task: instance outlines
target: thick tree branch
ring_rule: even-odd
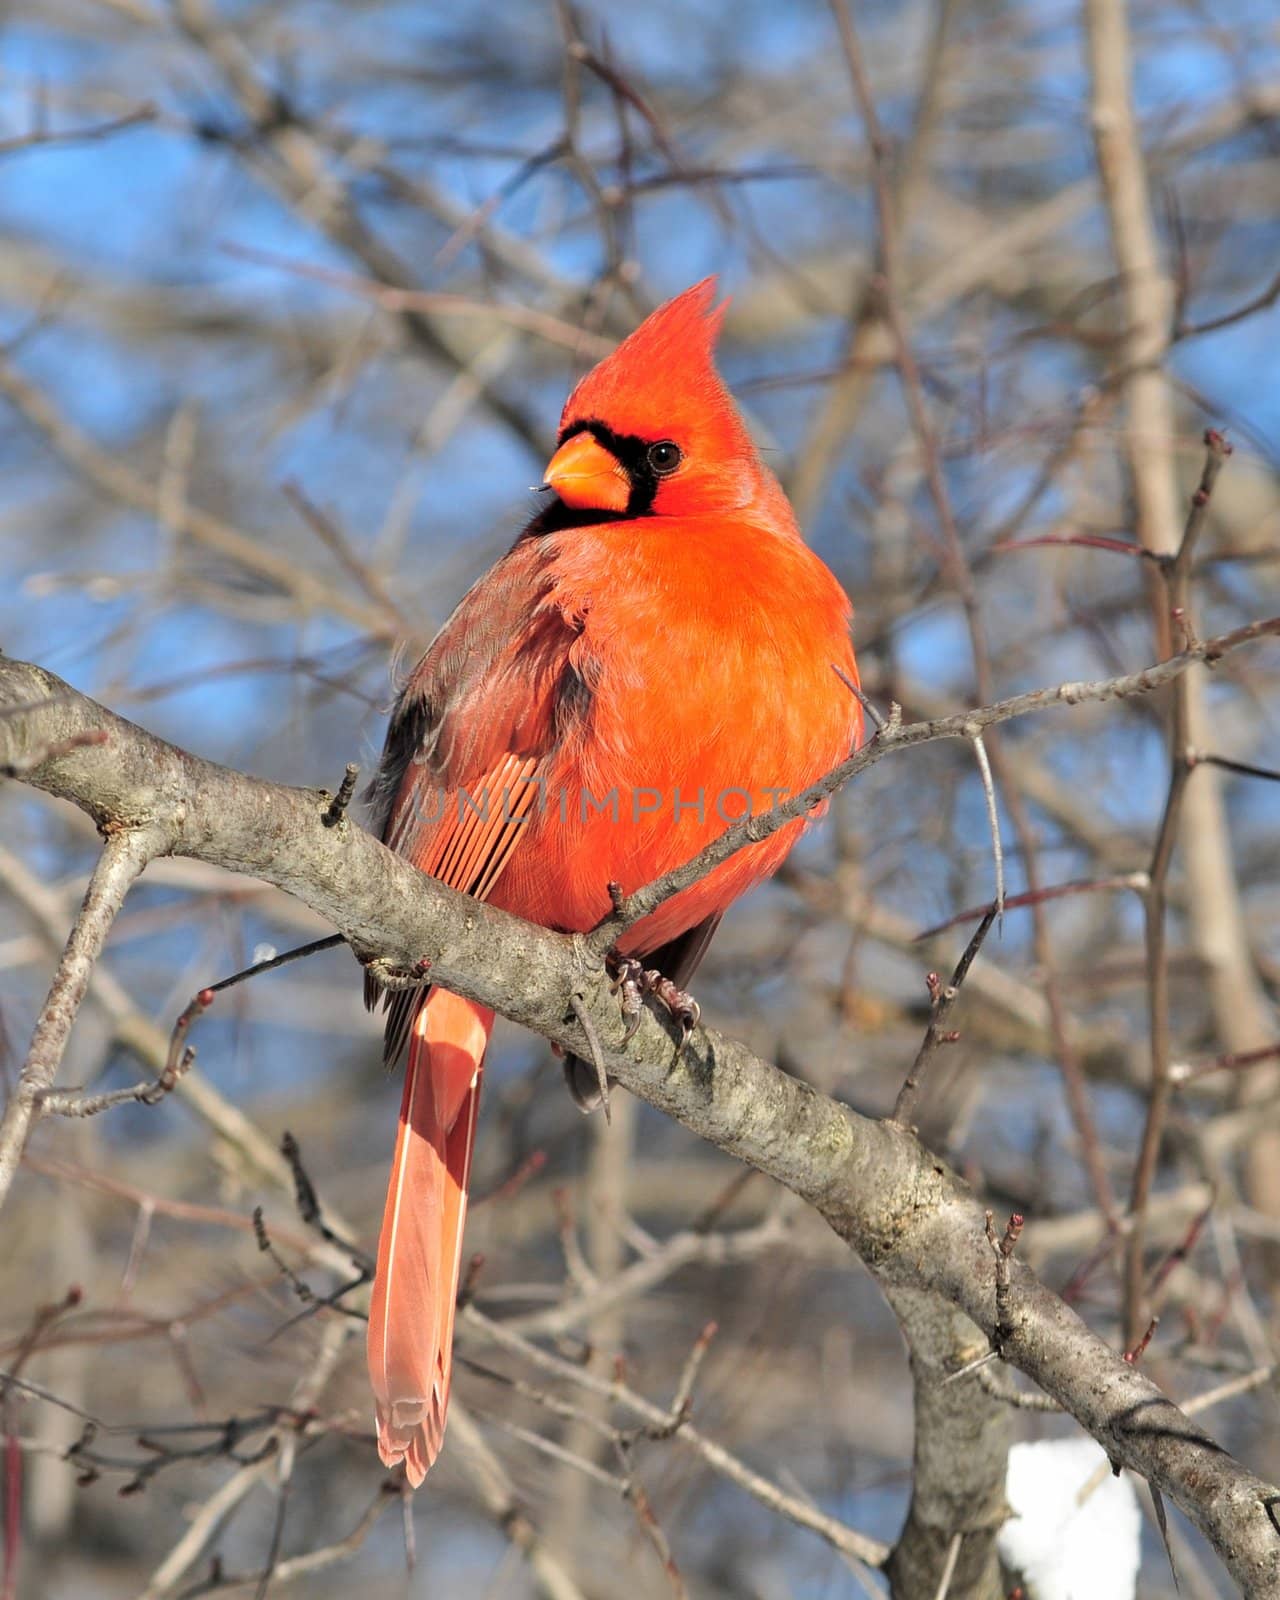
[[[29,767],[28,782],[83,807],[103,828],[145,835],[147,854],[158,847],[269,881],[293,894],[332,921],[358,953],[408,967],[425,958],[437,979],[580,1054],[589,1047],[568,1000],[575,993],[593,1021],[610,1071],[623,1085],[724,1150],[775,1178],[813,1206],[891,1290],[930,1291],[965,1313],[990,1339],[996,1332],[995,1270],[980,1210],[966,1186],[906,1130],[856,1115],[722,1035],[701,1028],[673,1061],[674,1026],[647,1012],[629,1045],[603,969],[583,959],[583,944],[484,907],[429,880],[348,821],[325,827],[329,795],[261,782],[180,751],[98,706],[39,668],[3,660],[0,664],[0,763],[21,771],[37,750],[61,752]],[[1280,1492],[1248,1473],[1015,1259],[1012,1264],[1003,1356],[1064,1404],[1116,1462],[1138,1471],[1179,1504],[1213,1544],[1246,1595],[1270,1594],[1280,1582],[1280,1538],[1272,1515]],[[951,719],[902,728],[894,744],[968,735],[967,729],[1052,705],[1143,693],[1280,627],[1275,618],[1187,650],[1154,668],[1093,684],[1062,685]],[[891,746],[874,743],[844,766],[857,771]],[[72,735],[101,731],[105,742],[67,746]]]
[[[953,1373],[985,1348],[973,1322],[936,1295],[900,1288],[887,1293],[907,1340],[914,1383],[915,1404],[912,1497],[907,1523],[887,1565],[895,1596],[936,1595],[949,1561],[952,1565],[952,1593],[980,1600],[1004,1600],[995,1538],[1007,1515],[1005,1487],[1011,1429],[1009,1408],[983,1391],[980,1398],[962,1383],[948,1382]],[[952,1554],[952,1543],[962,1530],[959,1550]]]

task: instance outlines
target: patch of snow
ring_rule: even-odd
[[[1016,1445],[1010,1450],[1006,1491],[1012,1514],[998,1536],[999,1553],[1007,1568],[1020,1577],[1029,1600],[1134,1600],[1141,1555],[1141,1516],[1134,1487],[1126,1476],[1114,1477],[1102,1448],[1090,1439],[1061,1439]]]

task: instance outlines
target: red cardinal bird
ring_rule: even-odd
[[[861,734],[860,707],[836,671],[856,682],[848,601],[832,574],[802,541],[782,488],[763,463],[712,361],[724,307],[713,309],[715,281],[707,278],[658,310],[577,385],[567,402],[544,486],[556,496],[460,603],[400,693],[373,793],[381,836],[427,874],[534,922],[563,931],[589,931],[611,910],[610,881],[630,893],[690,858],[749,807],[759,813],[818,778],[847,755]],[[381,1459],[418,1485],[441,1448],[450,1384],[453,1321],[483,1060],[494,1016],[485,1006],[426,987],[388,995],[387,1058],[394,1060],[408,1041],[408,1064],[369,1317],[368,1351]],[[626,932],[619,949],[682,986],[694,971],[729,903],[777,869],[805,825],[799,820],[738,853]]]

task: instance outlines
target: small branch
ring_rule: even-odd
[[[1004,858],[1000,830],[998,808],[990,763],[981,732],[976,732],[971,740],[981,776],[991,838],[995,870],[995,905],[997,918],[1002,921],[1005,907],[1005,891]]]
[[[331,828],[338,825],[344,818],[354,793],[359,774],[359,767],[353,763],[348,763],[345,768],[344,776],[338,790],[332,799],[322,818],[323,825]]]
[[[1172,1063],[1170,1069],[1170,1083],[1178,1087],[1221,1071],[1241,1071],[1261,1063],[1271,1061],[1280,1056],[1280,1041],[1249,1051],[1223,1054],[1211,1060],[1194,1066],[1184,1063]]]
[[[929,973],[927,979],[931,998],[932,1016],[915,1060],[897,1096],[891,1120],[904,1128],[910,1126],[920,1097],[927,1067],[939,1046],[956,1042],[960,1035],[942,1030],[970,969],[998,913],[998,905],[993,905],[988,910],[969,941],[953,973],[950,983],[943,988],[936,973]]]
[[[102,142],[116,135],[153,122],[157,116],[156,107],[148,103],[143,103],[132,109],[106,121],[81,127],[58,130],[37,127],[26,133],[0,139],[0,158],[12,156],[26,151],[46,149],[53,146],[65,147],[70,145]]]
[[[301,611],[329,611],[378,637],[389,637],[395,629],[385,610],[348,595],[338,584],[328,584],[312,576],[293,559],[275,548],[272,540],[244,532],[216,516],[184,502],[173,522],[174,530],[198,542],[287,595]],[[160,522],[168,510],[162,489],[140,475],[116,454],[102,448],[55,406],[46,393],[28,380],[10,363],[0,358],[0,390],[46,441],[67,466],[114,500]]]
[[[1220,330],[1245,320],[1274,305],[1280,297],[1280,274],[1277,275],[1266,288],[1250,300],[1233,310],[1194,324],[1179,319],[1175,321],[1172,337],[1176,341]]]
[[[1115,892],[1127,890],[1142,894],[1148,887],[1148,874],[1142,871],[1088,880],[1079,880],[1046,887],[1005,898],[1004,912],[1045,904],[1062,898],[1089,893]],[[996,901],[966,908],[942,922],[930,926],[914,936],[912,943],[923,943],[963,923],[982,917],[989,911],[997,910]]]
[[[883,715],[854,679],[850,678],[841,667],[833,663],[831,669],[855,698],[873,725],[877,733],[884,731],[892,723],[895,727],[901,723],[901,707],[893,702],[888,719]]]
[[[335,522],[306,496],[300,485],[291,481],[284,484],[284,494],[305,525],[315,534],[374,605],[379,606],[396,619],[397,625],[407,635],[413,635],[413,625],[391,596],[372,562],[361,560]]]
[[[91,1095],[53,1090],[41,1092],[39,1096],[39,1109],[42,1114],[76,1118],[93,1116],[122,1104],[131,1103],[155,1106],[172,1091],[195,1060],[195,1049],[188,1047],[167,1064],[159,1076],[122,1089]]]
[[[1267,781],[1280,782],[1280,770],[1260,766],[1213,754],[1188,749],[1185,754],[1188,766],[1193,769],[1200,765],[1212,765],[1239,775],[1251,777]]]
[[[1160,1319],[1153,1316],[1149,1321],[1145,1330],[1135,1345],[1124,1352],[1123,1358],[1126,1363],[1136,1365],[1145,1354],[1158,1328]]]
[[[1099,535],[1043,535],[993,543],[989,548],[992,553],[1008,553],[1043,547],[1059,547],[1096,549],[1156,563],[1161,559],[1157,553],[1133,542]]]
[[[78,1011],[88,987],[90,976],[129,889],[150,861],[164,850],[169,842],[163,829],[153,826],[115,831],[107,837],[36,1026],[21,1076],[0,1121],[0,1204],[6,1197],[33,1122],[41,1111],[40,1098],[51,1090]],[[64,741],[55,740],[45,746],[50,748]]]
[[[713,1469],[757,1499],[760,1503],[822,1537],[836,1549],[871,1566],[882,1566],[889,1548],[783,1490],[747,1466],[718,1443],[702,1434],[692,1423],[685,1422],[672,1436],[693,1451]],[[670,1426],[671,1414],[616,1379],[606,1379],[578,1364],[546,1351],[469,1305],[459,1315],[459,1326],[484,1337],[522,1357],[536,1367],[571,1384],[607,1398],[660,1432]]]
[[[660,1425],[651,1425],[643,1430],[645,1438],[656,1441],[672,1437],[687,1421],[692,1409],[692,1391],[697,1376],[710,1345],[718,1330],[718,1325],[713,1320],[705,1325],[694,1344],[687,1359],[676,1388],[666,1422]]]
[[[1266,1385],[1274,1379],[1276,1369],[1273,1364],[1261,1367],[1219,1385],[1182,1403],[1182,1411],[1189,1416],[1195,1416],[1217,1405]]]
[[[475,1487],[486,1510],[511,1543],[524,1554],[544,1600],[585,1600],[577,1582],[555,1554],[520,1501],[504,1465],[486,1441],[470,1411],[455,1397],[451,1403],[449,1433],[454,1458]]]
[[[1233,453],[1233,447],[1217,429],[1206,429],[1203,437],[1206,453],[1199,482],[1194,492],[1181,540],[1172,564],[1171,600],[1174,605],[1185,605],[1187,597],[1185,586],[1189,578],[1195,550],[1207,520],[1208,509],[1215,484],[1225,462]]]
[[[1124,1272],[1124,1320],[1126,1342],[1134,1346],[1143,1324],[1146,1288],[1143,1256],[1145,1217],[1172,1093],[1169,977],[1167,947],[1167,884],[1192,765],[1188,758],[1193,718],[1192,680],[1182,677],[1174,686],[1170,719],[1170,772],[1164,809],[1148,869],[1148,886],[1144,897],[1147,994],[1151,1085],[1145,1122],[1130,1193],[1130,1229],[1126,1244]],[[1206,455],[1199,484],[1192,496],[1181,539],[1173,556],[1161,564],[1160,572],[1168,615],[1190,616],[1190,568],[1204,527],[1213,487],[1232,446],[1212,428],[1204,433]]]

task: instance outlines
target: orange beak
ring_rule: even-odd
[[[621,512],[625,511],[631,496],[631,483],[625,470],[616,457],[587,431],[571,436],[557,451],[545,469],[544,484],[555,491],[563,503],[571,508]]]

